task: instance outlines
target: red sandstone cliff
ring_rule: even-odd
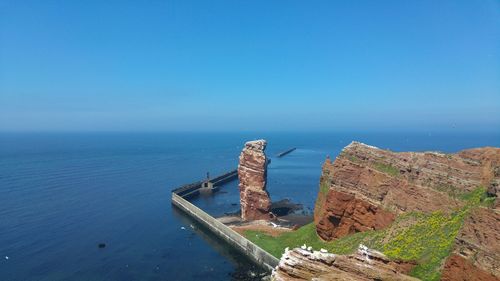
[[[497,198],[491,208],[478,207],[467,216],[453,246],[453,253],[445,262],[442,272],[442,280],[500,280],[500,215],[499,204],[500,162],[500,148],[489,147],[465,150],[455,154],[446,154],[434,152],[405,152],[397,153],[355,142],[345,147],[333,163],[328,158],[323,166],[319,193],[315,209],[315,222],[318,235],[325,240],[330,240],[358,232],[382,229],[390,225],[400,213],[415,211],[427,213],[440,210],[449,213],[467,204],[459,197],[481,186],[487,188],[489,195]]]
[[[498,168],[500,148],[487,148],[468,150],[455,154],[445,154],[433,152],[416,153],[412,152],[397,153],[354,142],[345,148],[333,163],[328,159],[324,162],[321,180],[321,189],[316,203],[315,218],[318,233],[323,239],[327,240],[370,229],[380,229],[390,224],[398,214],[409,211],[429,212],[439,210],[449,212],[463,206],[463,202],[454,196],[472,191],[479,186],[488,186],[493,193],[499,179]]]
[[[480,174],[481,185],[487,188],[489,195],[497,198],[496,202],[494,207],[498,209],[500,201],[498,198],[500,196],[500,149],[492,147],[486,147],[484,148],[478,148],[465,150],[458,153],[459,156],[471,162],[481,166]]]
[[[461,280],[465,281],[470,280],[480,280],[489,281],[500,280],[500,213],[498,209],[485,208],[481,207],[473,211],[471,215],[467,217],[459,233],[455,239],[455,244],[453,249],[453,253],[447,260],[442,272],[442,280],[448,281]]]
[[[241,215],[243,220],[248,220],[269,219],[271,203],[268,192],[266,191],[267,171],[267,158],[264,151],[266,146],[266,140],[256,140],[247,142],[239,157],[239,164],[238,169],[241,210]]]

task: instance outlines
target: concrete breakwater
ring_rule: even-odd
[[[222,239],[261,266],[270,272],[278,265],[279,261],[278,259],[227,226],[215,218],[211,216],[185,199],[190,196],[197,194],[202,187],[204,181],[200,181],[192,184],[185,185],[172,191],[172,204],[200,223],[205,226],[216,235]],[[228,181],[236,177],[232,176],[235,171],[232,171],[221,176],[217,177],[218,181],[213,181],[219,183]]]
[[[289,149],[280,153],[275,156],[278,158],[280,158],[296,150],[295,146],[294,148]]]
[[[232,170],[228,172],[218,176],[212,179],[208,179],[184,185],[171,191],[182,197],[187,198],[198,195],[200,191],[204,184],[206,184],[214,191],[218,191],[220,185],[224,184],[237,178],[238,174],[237,175],[237,170]]]

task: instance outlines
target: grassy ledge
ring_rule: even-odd
[[[295,231],[282,234],[276,238],[257,231],[246,231],[245,236],[252,241],[279,259],[286,248],[300,247],[304,243],[316,249],[324,248],[333,253],[342,254],[352,254],[361,243],[382,252],[390,258],[411,261],[417,261],[418,264],[409,275],[425,280],[435,281],[440,279],[440,269],[442,264],[451,252],[455,238],[470,210],[475,207],[488,203],[488,198],[485,197],[485,188],[479,187],[462,198],[467,202],[465,207],[449,215],[442,212],[435,212],[428,214],[414,212],[401,215],[388,229],[377,231],[369,231],[355,234],[328,242],[322,241],[316,233],[315,225],[313,223],[306,225]]]
[[[314,222],[309,224],[304,226],[295,231],[284,233],[277,237],[273,237],[262,232],[258,231],[249,230],[245,232],[245,237],[255,243],[274,256],[280,258],[286,247],[292,248],[299,247],[305,243],[315,249],[325,248],[331,252],[341,254],[348,254],[354,252],[358,246],[370,232],[359,233],[330,242],[323,242],[316,233]]]
[[[378,162],[374,162],[376,163],[373,163],[373,168],[381,172],[386,173],[392,176],[396,177],[400,176],[400,172],[399,169],[389,164],[382,163]]]

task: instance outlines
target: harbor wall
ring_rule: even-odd
[[[267,270],[271,271],[278,265],[279,260],[258,246],[241,235],[219,221],[174,192],[172,192],[172,204],[177,207],[206,227],[219,237],[237,249]]]

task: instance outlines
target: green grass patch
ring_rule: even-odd
[[[323,183],[321,183],[320,186],[320,193],[323,193],[321,194],[326,195],[328,193],[329,189],[328,185],[327,185]]]
[[[450,253],[456,236],[462,225],[465,214],[464,210],[451,215],[447,215],[441,212],[436,212],[429,214],[420,216],[416,223],[407,228],[403,228],[379,249],[390,258],[399,259],[410,261],[417,261],[419,264],[412,270],[411,275],[419,278],[423,280],[440,280],[440,274],[439,270],[441,263]]]
[[[476,204],[480,203],[486,200],[488,197],[486,190],[487,189],[481,186],[472,191],[463,193],[458,196],[459,199],[464,201],[468,201],[469,203]]]
[[[413,212],[399,216],[393,224],[385,230],[361,232],[328,242],[322,241],[317,234],[313,223],[304,226],[295,231],[284,233],[276,238],[258,231],[246,231],[245,236],[252,241],[279,259],[286,247],[292,248],[299,247],[305,243],[315,249],[325,248],[330,252],[340,254],[352,254],[360,243],[382,252],[390,258],[418,262],[417,266],[409,274],[413,276],[425,280],[433,281],[440,279],[440,268],[442,263],[450,254],[457,234],[470,210],[480,205],[487,204],[492,200],[487,197],[483,186],[463,195],[461,199],[467,202],[465,207],[451,214],[446,214],[442,212],[436,212],[428,214]]]
[[[372,234],[371,232],[358,233],[339,239],[329,242],[322,241],[317,234],[314,223],[310,223],[302,227],[295,231],[284,233],[277,237],[273,237],[259,231],[253,231],[251,230],[245,231],[245,237],[259,246],[274,256],[280,258],[286,247],[293,248],[299,247],[305,243],[310,246],[317,250],[321,248],[327,249],[329,252],[341,254],[349,254],[354,252],[357,248],[359,244],[363,242],[366,238]]]
[[[463,191],[462,191],[458,189],[452,185],[444,184],[434,187],[437,191],[444,192],[449,196],[453,198],[459,198],[463,195]]]
[[[455,238],[462,224],[466,212],[462,211],[449,216],[439,212],[426,215],[421,213],[411,213],[404,215],[396,221],[392,227],[382,231],[373,231],[361,232],[328,242],[323,241],[317,236],[314,223],[306,225],[295,231],[282,234],[276,238],[258,231],[246,231],[245,236],[252,241],[279,259],[286,247],[292,248],[299,247],[305,243],[317,250],[324,248],[333,253],[340,254],[350,254],[355,252],[360,243],[382,252],[390,258],[411,261],[415,261],[419,263],[410,274],[423,280],[439,280],[440,276],[439,268],[442,262],[450,253]],[[398,230],[398,226],[408,219],[417,220],[414,224],[408,227],[404,227]]]
[[[494,206],[496,199],[496,197],[487,197],[482,201],[482,205],[488,208],[492,208]]]
[[[455,238],[463,224],[464,220],[472,208],[476,207],[486,200],[486,193],[484,187],[479,187],[472,191],[461,195],[461,199],[467,202],[465,207],[449,215],[447,215],[442,212],[436,212],[429,214],[417,214],[418,218],[417,222],[409,227],[402,229],[380,248],[384,254],[390,257],[405,260],[416,260],[419,264],[412,270],[411,275],[420,279],[433,281],[440,280],[440,267],[444,259],[450,255]]]
[[[354,155],[347,153],[343,151],[339,154],[339,157],[347,158],[350,161],[354,163],[362,163],[363,161]]]
[[[320,183],[320,188],[319,192],[315,205],[315,212],[321,212],[322,209],[325,201],[326,201],[326,197],[328,193],[329,189],[328,185],[327,185],[324,183]]]
[[[478,203],[483,206],[488,207],[492,207],[495,201],[495,197],[491,197],[487,195],[486,188],[481,186],[469,192],[465,192],[456,188],[451,185],[442,185],[435,188],[436,190],[447,193],[450,197],[455,198],[459,200],[469,202],[469,205],[472,201],[475,205]]]
[[[469,204],[478,204],[485,207],[489,208],[493,206],[495,204],[496,198],[496,197],[488,195],[486,188],[481,186],[481,187],[470,192],[462,196],[463,200],[469,201]]]
[[[400,172],[399,169],[389,164],[387,164],[379,162],[376,162],[372,164],[373,168],[374,168],[379,171],[396,177],[400,176]]]
[[[354,163],[361,163],[362,161],[360,159],[353,155],[348,155],[347,157],[349,161],[353,162]]]

